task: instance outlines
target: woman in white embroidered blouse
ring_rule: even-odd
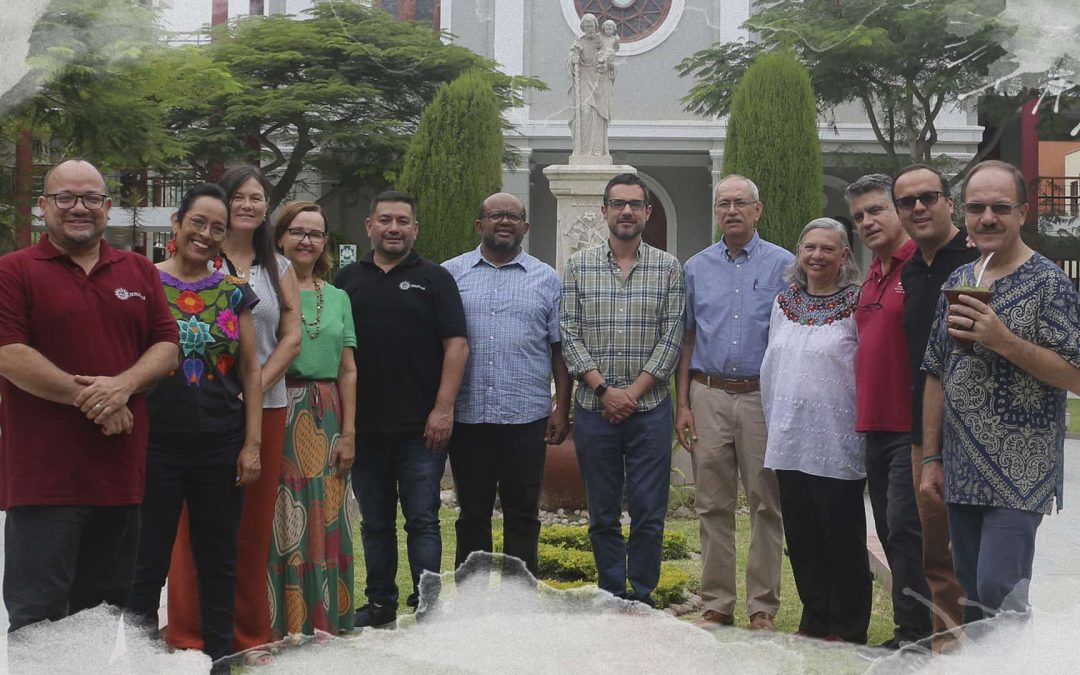
[[[789,274],[792,284],[775,299],[771,316],[769,342],[761,370],[761,394],[768,432],[765,466],[777,473],[787,546],[803,611],[798,634],[810,637],[866,643],[871,605],[871,578],[868,563],[863,492],[865,485],[865,456],[863,436],[855,432],[855,389],[854,360],[857,337],[855,319],[860,273],[852,257],[845,227],[834,219],[818,218],[806,225],[800,236],[796,260]]]

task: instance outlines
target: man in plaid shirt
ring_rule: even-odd
[[[635,174],[618,174],[606,185],[602,210],[611,234],[605,244],[573,254],[565,267],[560,317],[564,357],[571,376],[579,380],[575,404],[575,440],[589,505],[591,542],[599,575],[599,587],[615,595],[652,605],[651,591],[658,585],[671,464],[672,412],[668,382],[677,362],[684,329],[683,315],[685,296],[681,267],[676,257],[645,244],[641,236],[651,211],[648,189]],[[622,537],[620,517],[625,481],[631,522],[629,544]]]

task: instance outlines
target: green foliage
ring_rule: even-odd
[[[54,157],[78,155],[106,170],[172,164],[186,155],[184,145],[167,129],[167,112],[181,107],[202,89],[218,82],[220,74],[205,71],[199,62],[163,47],[154,11],[138,0],[54,0],[35,26],[30,38],[27,75],[0,100],[0,133],[10,138],[18,129],[31,128],[39,147]]]
[[[591,551],[571,548],[565,548],[548,544],[540,544],[538,549],[539,559],[539,573],[542,579],[552,579],[568,581],[575,580],[585,580],[594,581],[598,578],[598,574],[593,555]]]
[[[277,180],[270,198],[273,205],[289,194],[305,169],[316,169],[324,180],[350,188],[366,182],[381,184],[392,181],[426,104],[432,100],[440,86],[475,68],[496,92],[499,111],[517,104],[521,86],[543,86],[533,78],[512,78],[496,71],[495,64],[464,48],[443,42],[440,35],[420,24],[395,20],[389,15],[355,2],[329,0],[315,4],[303,19],[278,16],[242,18],[220,29],[208,53],[214,62],[226,68],[241,90],[211,96],[197,113],[175,118],[176,129],[188,139],[202,167],[254,157],[265,161],[263,169]]]
[[[764,239],[793,251],[796,247],[799,233],[804,225],[821,214],[823,203],[822,189],[823,171],[813,92],[808,73],[790,52],[775,52],[760,55],[743,75],[732,99],[724,156],[724,174],[743,174],[757,183],[764,208],[758,228]]]
[[[692,580],[687,572],[671,565],[662,563],[658,583],[652,594],[655,606],[660,608],[683,601],[688,595]]]
[[[1016,28],[1005,24],[999,16],[1006,3],[995,0],[922,0],[916,3],[884,2],[877,0],[775,0],[766,3],[742,25],[760,39],[715,44],[680,62],[677,71],[696,80],[684,101],[688,110],[709,115],[725,115],[731,108],[736,83],[760,53],[793,50],[808,69],[821,111],[852,101],[860,105],[868,118],[877,141],[889,158],[891,171],[910,162],[932,162],[932,150],[938,139],[936,120],[943,106],[955,104],[964,95],[982,90],[1005,53],[1001,43]],[[1021,104],[1036,95],[1031,89],[1022,88],[993,97],[993,105],[983,107],[997,133],[953,180],[960,180],[967,169],[993,149],[1008,122],[1019,114]]]
[[[546,545],[568,549],[591,552],[591,543],[588,537],[588,530],[587,526],[552,524],[541,527],[539,539],[541,545]],[[690,549],[688,537],[681,532],[666,529],[663,536],[663,546],[662,559],[667,560],[686,559]],[[629,527],[623,527],[622,532],[624,537],[629,537]]]
[[[470,71],[440,89],[432,102],[424,111],[406,154],[399,187],[416,197],[420,233],[416,245],[419,253],[439,263],[474,247],[477,241],[474,229],[475,215],[484,198],[499,190],[501,183],[501,162],[504,145],[500,104],[488,78],[480,71]]]

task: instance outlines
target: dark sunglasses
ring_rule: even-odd
[[[912,196],[907,196],[895,199],[894,203],[897,209],[908,211],[913,209],[917,201],[928,207],[937,203],[940,198],[944,193],[940,191],[931,191]]]

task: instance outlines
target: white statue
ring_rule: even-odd
[[[574,155],[609,158],[608,127],[611,117],[615,71],[614,56],[619,47],[619,40],[614,22],[606,20],[604,33],[600,34],[598,21],[595,15],[587,13],[581,18],[581,29],[585,34],[571,46],[567,67],[571,78],[570,93],[571,110],[570,115]]]

